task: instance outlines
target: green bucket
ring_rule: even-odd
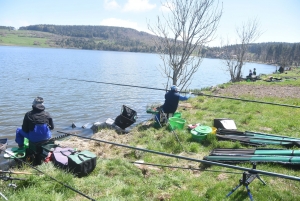
[[[170,118],[169,119],[169,126],[170,130],[174,130],[176,129],[181,130],[183,129],[186,122],[187,121],[181,118],[176,117],[172,117]]]
[[[196,141],[200,142],[201,141],[206,139],[208,134],[212,132],[212,128],[208,126],[205,126],[201,125],[197,127],[196,128],[191,130],[192,138],[193,139]]]
[[[175,112],[173,116],[174,117],[181,118],[181,113],[179,112]]]

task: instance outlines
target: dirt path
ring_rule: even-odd
[[[300,87],[290,86],[275,86],[255,85],[246,85],[234,84],[229,86],[224,89],[218,88],[213,91],[213,95],[217,95],[238,97],[242,95],[249,95],[260,98],[263,97],[278,97],[285,98],[283,97],[290,98],[300,98]]]

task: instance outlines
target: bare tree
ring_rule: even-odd
[[[163,66],[160,66],[161,72],[168,78],[167,85],[169,84],[169,80],[171,80],[171,84],[176,85],[182,90],[187,88],[191,83],[193,75],[198,69],[202,60],[202,50],[204,46],[214,39],[213,37],[222,14],[222,8],[219,10],[219,2],[215,3],[215,0],[170,0],[163,5],[169,12],[165,15],[163,14],[161,19],[158,15],[155,26],[148,25],[149,30],[153,32],[158,37],[155,37],[155,42],[157,49],[157,51],[163,61]]]
[[[222,48],[224,50],[223,55],[226,65],[231,77],[231,81],[233,82],[240,81],[242,78],[242,68],[246,59],[249,44],[252,43],[260,37],[261,33],[259,30],[259,26],[258,22],[255,18],[254,20],[250,20],[246,23],[243,24],[242,27],[238,27],[236,30],[238,37],[237,43],[234,45],[229,45],[229,41],[227,41],[227,45]]]

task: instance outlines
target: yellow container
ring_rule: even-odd
[[[211,126],[212,130],[211,134],[216,134],[217,130],[217,128],[216,127],[212,127]]]

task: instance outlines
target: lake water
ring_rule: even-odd
[[[9,138],[9,147],[16,145],[14,141],[15,131],[17,127],[22,125],[24,114],[31,109],[31,103],[36,96],[44,97],[46,110],[52,115],[56,127],[52,134],[57,135],[56,131],[70,128],[73,121],[79,128],[86,123],[103,122],[108,118],[115,118],[120,114],[121,106],[125,105],[137,111],[138,117],[137,124],[152,117],[146,113],[146,104],[163,103],[165,91],[111,85],[89,82],[83,82],[67,79],[79,79],[91,81],[107,82],[164,89],[166,80],[157,69],[162,62],[157,54],[119,52],[63,49],[54,49],[19,47],[0,46],[0,92],[1,96],[0,103],[0,130],[1,138]],[[224,71],[225,67],[223,61],[216,59],[204,59],[199,70],[196,74],[190,87],[192,89],[198,89],[228,82],[230,78],[229,73]],[[276,66],[248,63],[243,69],[243,74],[247,75],[250,69],[256,68],[258,73],[269,74],[275,71]]]

